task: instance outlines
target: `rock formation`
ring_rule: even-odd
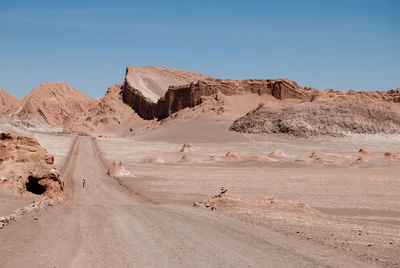
[[[183,163],[193,163],[198,161],[195,158],[185,155],[179,160],[178,161],[178,162]]]
[[[86,123],[90,132],[94,132],[103,130],[111,126],[118,125],[133,118],[137,117],[137,114],[127,105],[122,102],[121,90],[122,84],[117,83],[109,87],[104,97],[97,100],[95,105],[90,107],[86,114],[86,117],[82,118],[78,121],[81,124]],[[71,126],[72,127],[67,126],[68,129],[77,129],[80,125],[76,124]]]
[[[374,157],[375,155],[375,154],[371,152],[368,148],[360,148],[358,155],[362,157]]]
[[[398,88],[396,89],[389,90],[385,93],[389,96],[385,97],[387,98],[391,101],[395,102],[396,103],[400,103],[400,88]],[[378,90],[377,94],[381,93]]]
[[[400,152],[387,152],[383,155],[386,157],[400,159]]]
[[[163,78],[164,73],[171,75],[177,71],[173,69],[163,69],[163,73],[159,73],[155,76],[149,72],[143,75],[143,71],[138,68],[128,66],[122,91],[123,101],[130,106],[144,119],[162,119],[182,109],[189,107],[193,107],[202,103],[202,97],[216,95],[220,93],[227,95],[233,95],[245,93],[252,93],[260,95],[269,94],[279,99],[296,98],[310,101],[315,90],[300,87],[297,83],[287,79],[268,80],[254,79],[239,81],[241,80],[224,80],[207,77],[197,74],[189,73],[186,79],[174,80],[168,83],[169,80]],[[186,72],[179,75],[186,76]],[[159,79],[161,83],[156,83]]]
[[[194,151],[194,150],[190,144],[186,144],[186,142],[182,147],[180,151],[181,152],[189,152]]]
[[[115,177],[129,176],[130,174],[131,173],[127,171],[121,162],[117,165],[114,161],[109,169],[107,173],[108,176]]]
[[[48,198],[44,198],[40,200],[35,200],[29,205],[22,208],[17,209],[9,215],[0,217],[0,229],[2,229],[6,226],[13,222],[17,221],[18,219],[31,212],[36,210],[41,209],[46,206],[52,206],[54,202],[54,200]]]
[[[243,210],[248,213],[249,209],[253,210],[257,210],[270,213],[279,211],[280,212],[308,215],[321,215],[321,213],[307,205],[303,203],[299,202],[295,202],[290,200],[286,201],[281,201],[267,195],[260,196],[260,197],[254,200],[243,200],[236,198],[229,194],[227,189],[225,187],[221,187],[220,193],[213,196],[203,201],[197,202],[198,201],[193,202],[193,207],[200,207],[207,208],[213,210],[220,209],[230,211],[238,210]]]
[[[240,154],[236,152],[232,151],[228,151],[224,157],[224,160],[229,161],[240,161],[244,160],[244,157]]]
[[[135,67],[127,65],[125,79],[122,91],[123,101],[130,106],[143,118],[148,119],[152,119],[160,117],[159,114],[162,110],[157,103],[158,103],[159,99],[165,96],[170,86],[178,86],[185,85],[203,78],[207,78],[207,76],[186,71],[173,69],[162,67]]]
[[[104,97],[98,99],[94,99],[86,96],[76,89],[72,88],[67,84],[63,82],[52,83],[44,84],[32,90],[26,97],[21,100],[21,108],[18,116],[27,124],[32,124],[32,121],[40,120],[53,127],[59,128],[70,133],[88,134],[95,133],[113,125],[117,125],[126,120],[130,120],[136,116],[133,110],[122,102],[121,89],[122,84],[116,84],[109,87]]]
[[[11,113],[13,113],[17,111],[19,107],[20,103],[19,99],[15,97],[1,89],[0,90],[0,114]]]
[[[16,136],[5,133],[0,133],[0,189],[16,194],[24,195],[31,194],[40,195],[51,198],[58,202],[64,202],[63,189],[64,185],[60,175],[54,165],[54,159],[52,155],[48,154],[46,150],[40,146],[36,139],[30,137]]]
[[[382,102],[395,103],[400,103],[400,88],[396,89],[385,91],[357,91],[353,90],[345,91],[339,90],[327,89],[323,91],[318,91],[320,90],[315,91],[313,96],[312,101],[318,100],[327,101],[350,100],[366,102],[370,102],[382,104]]]
[[[325,135],[332,136],[344,136],[351,133],[364,134],[373,134],[377,133],[396,134],[400,133],[400,113],[391,109],[387,109],[382,105],[352,100],[345,100],[341,101],[321,101],[301,103],[281,108],[271,108],[260,105],[255,109],[251,111],[244,116],[234,121],[229,130],[247,133],[282,133],[294,136],[302,137],[321,136]]]
[[[129,122],[142,126],[150,123],[142,119],[174,119],[178,111],[183,114],[191,109],[182,110],[186,108],[200,108],[202,115],[208,111],[213,111],[218,115],[230,114],[236,107],[227,102],[225,110],[224,96],[263,96],[277,101],[278,105],[288,106],[300,102],[332,102],[349,101],[374,103],[392,110],[400,111],[399,107],[392,104],[400,102],[400,88],[382,92],[357,92],[353,90],[345,91],[329,89],[322,91],[308,87],[304,88],[289,79],[264,80],[260,79],[236,80],[225,80],[217,79],[197,73],[161,67],[137,67],[127,66],[124,84],[116,84],[110,87],[104,97],[99,99],[90,98],[63,82],[44,84],[34,89],[24,98],[20,101],[16,98],[0,90],[0,113],[16,113],[26,126],[47,129],[51,126],[58,131],[82,134],[96,134],[106,131],[113,131]],[[285,126],[277,133],[288,131],[291,127]],[[297,101],[278,102],[287,99],[297,99]],[[235,117],[242,115],[244,111],[240,111]],[[302,128],[308,128],[305,124]],[[131,127],[125,126],[132,131]]]
[[[133,89],[139,91],[138,93],[142,94],[144,98],[151,102],[156,103],[160,98],[164,96],[170,86],[176,86],[185,85],[203,78],[207,78],[208,76],[183,70],[172,69],[163,67],[135,67],[128,65],[126,69],[125,83]]]
[[[277,149],[275,150],[274,150],[268,155],[269,157],[277,159],[288,158],[288,157],[282,150],[278,149]]]
[[[21,109],[18,115],[23,119],[33,116],[37,118],[42,118],[45,122],[54,127],[62,128],[71,121],[73,121],[79,116],[84,116],[90,107],[95,105],[96,101],[82,94],[79,90],[72,88],[67,84],[63,82],[43,84],[34,89],[25,97],[21,101]]]

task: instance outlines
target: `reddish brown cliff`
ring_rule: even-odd
[[[169,86],[163,97],[159,98],[156,103],[154,99],[147,97],[151,95],[147,92],[152,89],[148,86],[143,90],[136,85],[130,82],[129,77],[133,74],[129,74],[132,70],[128,68],[124,84],[122,90],[123,101],[130,106],[144,119],[162,119],[182,109],[189,107],[193,107],[201,103],[202,96],[210,96],[219,93],[226,95],[233,95],[245,93],[251,93],[261,95],[269,94],[279,99],[295,98],[310,101],[315,90],[301,87],[296,83],[288,79],[266,80],[257,79],[243,80],[225,80],[210,78],[201,78],[185,85],[173,86]],[[191,80],[197,77],[190,77]]]
[[[187,71],[162,67],[135,67],[128,65],[126,69],[126,73],[122,91],[122,95],[123,101],[135,110],[142,118],[149,119],[159,118],[160,113],[164,113],[162,107],[166,104],[159,104],[160,100],[161,99],[168,94],[167,92],[171,86],[177,86],[188,85],[192,82],[201,79],[210,78],[204,75]]]

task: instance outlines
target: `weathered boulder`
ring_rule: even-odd
[[[17,136],[6,133],[0,133],[0,189],[16,194],[25,195],[33,194],[48,197],[58,202],[64,202],[64,197],[63,192],[64,184],[61,176],[54,166],[54,159],[33,137]]]
[[[121,160],[120,163],[117,165],[114,161],[109,169],[107,175],[111,176],[112,177],[117,177],[128,176],[130,175],[130,171],[129,173],[123,165]]]
[[[193,147],[189,144],[187,144],[185,143],[182,147],[180,151],[181,152],[189,152],[194,151]]]

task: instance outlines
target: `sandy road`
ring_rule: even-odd
[[[91,137],[79,137],[72,150],[66,167],[63,171],[70,204],[63,206],[59,205],[27,215],[15,223],[0,231],[0,267],[319,267],[323,266],[344,267],[365,267],[365,265],[332,249],[328,249],[276,233],[263,227],[206,210],[168,204],[153,204],[128,194],[111,178],[105,175],[106,169],[99,158],[97,150]],[[87,187],[82,190],[81,177],[87,177]]]

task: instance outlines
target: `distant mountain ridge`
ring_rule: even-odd
[[[53,127],[62,129],[66,132],[87,134],[98,133],[107,128],[120,125],[133,119],[142,120],[164,119],[185,108],[193,108],[204,103],[204,101],[217,100],[219,106],[223,105],[222,96],[239,96],[249,94],[253,96],[269,96],[277,101],[292,99],[297,102],[313,102],[317,100],[332,101],[351,100],[359,102],[375,103],[390,109],[398,109],[390,103],[400,103],[400,88],[383,92],[363,92],[334,90],[330,89],[323,91],[311,88],[303,88],[295,82],[285,78],[273,79],[224,80],[188,71],[161,67],[134,67],[129,65],[126,69],[124,83],[109,87],[104,97],[97,99],[88,97],[64,82],[49,83],[43,84],[35,88],[21,100],[0,89],[0,114],[11,113],[15,114],[26,123],[41,121]],[[255,108],[258,104],[257,99],[253,98]],[[230,108],[235,109],[235,104]],[[223,109],[217,108],[222,113]],[[213,109],[211,105],[208,109]]]
[[[162,67],[136,67],[128,66],[126,70],[125,78],[122,90],[123,101],[131,107],[144,119],[162,119],[167,117],[176,112],[185,108],[191,108],[201,103],[202,96],[210,96],[220,93],[224,95],[238,95],[246,93],[250,93],[260,95],[270,95],[280,100],[293,98],[305,101],[311,101],[321,98],[335,99],[339,98],[355,98],[366,101],[370,100],[396,102],[400,102],[400,94],[399,89],[382,92],[358,92],[351,90],[347,92],[339,90],[328,90],[322,91],[311,88],[303,88],[293,81],[283,78],[273,80],[269,79],[251,79],[245,80],[217,79],[199,74],[174,69],[170,69]],[[162,68],[163,73],[158,69],[153,68]],[[164,76],[167,72],[168,79]],[[181,77],[186,75],[186,80]]]

